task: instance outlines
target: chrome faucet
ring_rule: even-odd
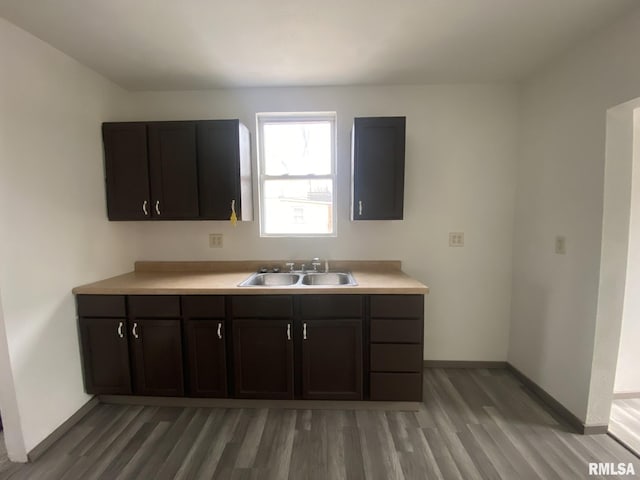
[[[300,266],[300,270],[296,270],[296,266],[295,262],[286,262],[285,265],[288,269],[289,272],[301,272],[303,273],[307,272],[307,264],[303,263]],[[318,268],[322,266],[322,263],[318,257],[314,257],[311,263],[312,270],[308,270],[314,273],[319,273],[321,270]],[[329,271],[329,263],[326,259],[325,264],[324,271],[327,272]]]
[[[295,267],[295,262],[288,262],[284,264],[288,267],[290,273],[295,272],[299,272],[297,271],[304,273],[306,269],[306,264],[302,263],[300,267],[300,270],[296,270]]]
[[[321,264],[320,260],[318,257],[314,257],[311,264],[313,267],[313,272],[318,272],[318,268]]]

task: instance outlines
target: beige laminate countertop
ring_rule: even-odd
[[[237,286],[257,270],[256,265],[271,265],[279,262],[137,262],[134,272],[128,273],[77,287],[71,291],[75,294],[169,295],[212,294],[230,295],[282,294],[426,294],[430,291],[427,286],[403,273],[400,269],[400,262],[332,262],[332,270],[350,270],[358,285],[350,286],[242,287]]]

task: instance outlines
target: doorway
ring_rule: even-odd
[[[640,456],[640,108],[635,108],[633,112],[631,185],[629,219],[627,261],[619,345],[615,373],[612,403],[609,424],[609,433],[631,450]]]

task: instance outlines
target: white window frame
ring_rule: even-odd
[[[257,132],[257,144],[258,160],[257,164],[258,176],[258,192],[260,237],[337,237],[337,144],[336,140],[337,130],[337,112],[266,112],[256,114]],[[330,180],[332,184],[332,233],[268,233],[264,232],[265,218],[264,184],[268,180]],[[264,124],[281,123],[288,123],[319,122],[318,121],[329,122],[331,126],[331,174],[323,175],[266,175],[263,135],[263,128]]]

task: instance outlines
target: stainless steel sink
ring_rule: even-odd
[[[342,273],[334,272],[328,272],[326,273],[308,273],[303,276],[302,281],[302,285],[319,285],[340,286],[357,285],[353,277],[350,273],[340,272]]]
[[[293,273],[257,273],[252,275],[246,280],[238,285],[242,287],[247,286],[292,286],[297,284],[300,280],[301,274]]]
[[[289,273],[254,273],[247,279],[238,285],[241,287],[249,287],[253,286],[268,287],[291,287],[302,288],[312,286],[351,286],[358,285],[351,273],[345,272],[309,272],[305,273],[301,272],[291,272]]]

